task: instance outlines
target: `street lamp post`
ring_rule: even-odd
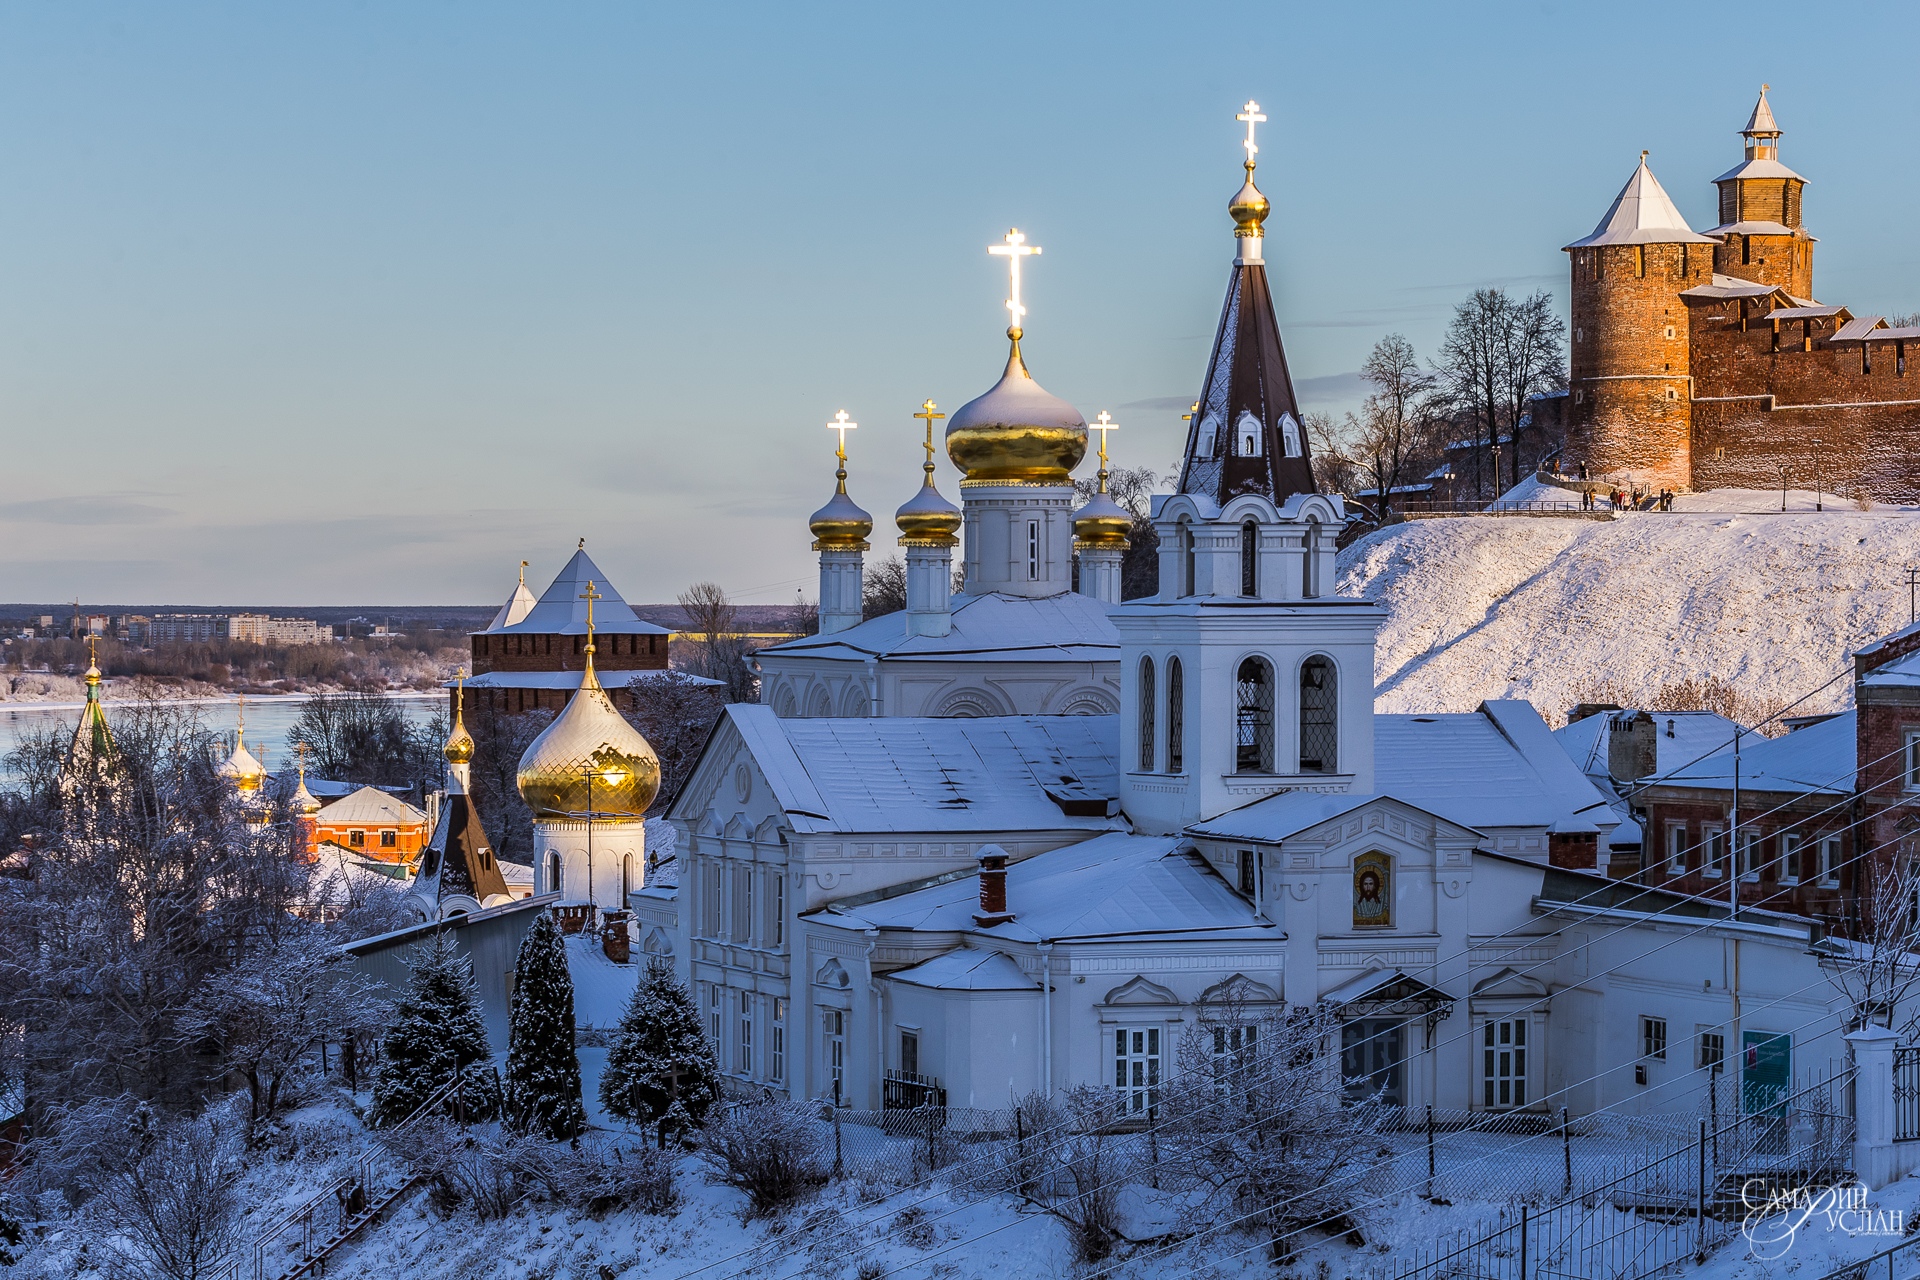
[[[584,812],[570,815],[581,818],[586,824],[587,832],[586,845],[588,904],[597,910],[597,898],[594,873],[593,838],[594,821],[597,815],[593,805],[593,788],[596,778],[607,785],[617,787],[627,776],[626,771],[617,765],[601,765],[589,760],[581,764],[580,768],[587,787],[587,807]]]
[[[1812,439],[1814,471],[1816,482],[1816,512],[1823,512],[1823,478],[1821,468],[1821,458],[1820,454],[1821,442],[1820,438],[1816,437]]]
[[[1496,503],[1502,491],[1498,488],[1501,482],[1500,464],[1502,451],[1501,447],[1496,441],[1492,446],[1493,474],[1493,498]]]
[[[1786,463],[1781,463],[1778,468],[1780,474],[1782,491],[1781,508],[1782,514],[1787,511],[1787,489],[1789,469]]]

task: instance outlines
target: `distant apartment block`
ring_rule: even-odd
[[[154,644],[203,642],[226,637],[228,618],[224,615],[192,613],[162,613],[152,615],[149,627],[150,642]]]
[[[263,644],[292,645],[312,645],[330,643],[334,637],[332,628],[308,619],[280,618],[251,614],[235,614],[227,619],[226,636],[233,641]]]

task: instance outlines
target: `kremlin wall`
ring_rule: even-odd
[[[1920,371],[1909,371],[1909,349],[1920,343],[1920,327],[1891,327],[1884,318],[1817,301],[1813,283],[1814,240],[1802,222],[1804,178],[1779,160],[1779,130],[1764,89],[1743,131],[1743,162],[1716,179],[1720,223],[1701,234],[1691,230],[1642,157],[1639,166],[1593,234],[1569,245],[1572,319],[1569,393],[1539,403],[1541,414],[1563,415],[1568,443],[1562,470],[1675,490],[1780,487],[1783,467],[1795,486],[1861,494],[1885,501],[1920,501]]]

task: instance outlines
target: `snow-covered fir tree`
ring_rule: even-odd
[[[713,1049],[700,1024],[698,1010],[684,986],[676,980],[668,963],[657,957],[651,961],[620,1022],[599,1087],[600,1103],[608,1112],[634,1122],[655,1125],[662,1145],[673,1135],[700,1124],[720,1095],[720,1076]]]
[[[587,1122],[582,1100],[581,1074],[575,1044],[574,995],[562,936],[549,913],[542,912],[524,937],[518,952],[510,1014],[509,1043],[504,1095],[506,1116],[519,1129],[555,1139],[569,1139],[584,1131]]]
[[[491,1053],[469,962],[458,953],[451,935],[441,932],[414,952],[409,990],[395,1002],[381,1045],[381,1059],[374,1083],[372,1123],[389,1126],[404,1120],[461,1072],[457,1112],[466,1120],[487,1119],[499,1114],[499,1081],[489,1065]]]

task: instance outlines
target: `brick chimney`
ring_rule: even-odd
[[[979,902],[980,909],[973,917],[978,926],[989,927],[1011,921],[1015,917],[1007,908],[1006,881],[1008,856],[996,846],[989,846],[978,856],[980,885]]]

